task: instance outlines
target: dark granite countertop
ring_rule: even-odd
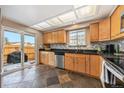
[[[84,49],[86,50],[82,49],[81,50],[77,49],[79,50],[75,49],[52,49],[50,50],[40,49],[40,51],[46,51],[55,52],[55,54],[63,54],[64,55],[66,53],[71,53],[84,54],[88,54],[99,55],[98,51],[96,50],[92,50],[86,49],[88,50]]]

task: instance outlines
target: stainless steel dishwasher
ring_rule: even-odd
[[[64,69],[64,53],[58,52],[56,52],[55,55],[55,59],[56,67]]]

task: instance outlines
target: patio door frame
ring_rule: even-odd
[[[2,25],[1,35],[2,33],[1,37],[2,35],[1,39],[2,43],[2,49],[0,50],[2,50],[1,54],[2,56],[1,61],[3,61],[4,55],[3,56],[4,44],[4,31],[12,32],[17,33],[21,35],[21,43],[20,41],[21,45],[20,47],[21,49],[21,68],[18,68],[13,71],[18,70],[20,70],[25,68],[24,65],[24,35],[28,35],[36,37],[35,38],[35,60],[36,64],[38,64],[37,55],[37,35],[36,34],[24,31],[9,27],[3,26]],[[1,65],[2,73],[4,73],[4,69],[3,62],[1,62]],[[14,72],[12,71],[7,71],[7,73]]]
[[[24,44],[25,40],[24,39],[24,35],[33,36],[35,39],[35,60],[36,64],[38,64],[37,57],[37,44],[36,40],[37,42],[36,35],[28,32],[24,32],[23,35],[22,40],[23,38],[22,42],[23,40],[22,44],[22,48],[23,54],[22,52],[23,59],[22,57],[23,61],[22,64],[24,67]]]

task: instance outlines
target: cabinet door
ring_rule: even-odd
[[[39,64],[42,64],[42,52],[40,50],[39,57]]]
[[[46,34],[48,35],[47,38],[47,42],[48,44],[52,43],[52,34],[50,32]]]
[[[95,76],[93,77],[98,77],[99,79],[100,75],[100,63],[101,65],[100,60],[100,56],[96,55],[90,55],[90,75]]]
[[[114,39],[123,38],[124,36],[123,32],[122,34],[121,31],[121,14],[124,13],[124,5],[121,5],[117,7],[111,17],[111,38]]]
[[[65,53],[64,60],[64,67],[65,69],[69,69],[69,62],[70,64],[69,59],[69,54],[67,53]]]
[[[57,43],[58,38],[57,37],[57,32],[52,32],[52,43]]]
[[[74,71],[74,54],[70,54],[69,59],[69,63],[70,61],[69,66],[69,70]]]
[[[100,40],[99,39],[99,24],[97,23],[93,23],[95,24],[91,24],[90,27],[90,41],[93,42]]]
[[[90,74],[90,55],[86,55],[86,74]]]
[[[74,58],[73,54],[67,53],[65,55],[65,69],[67,69],[73,71],[74,69],[74,65],[73,58]]]
[[[78,59],[77,57],[78,65],[78,70],[77,68],[78,72],[83,73],[85,73],[86,66],[86,62],[85,55],[81,54],[78,54]]]
[[[49,52],[49,65],[55,66],[55,57],[54,52]]]
[[[48,34],[47,33],[43,33],[43,43],[46,44],[48,43],[47,38],[48,38]]]
[[[56,32],[59,34],[57,36],[59,37],[57,38],[58,42],[56,43],[66,43],[66,31],[62,30]]]
[[[109,18],[102,20],[99,24],[99,41],[103,41],[110,40],[110,18]]]
[[[79,58],[78,54],[73,54],[73,71],[78,72],[78,62]]]

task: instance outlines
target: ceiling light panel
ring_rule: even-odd
[[[44,28],[37,25],[32,25],[34,26],[30,26],[35,29],[40,30],[44,29]]]
[[[48,22],[50,25],[54,25],[53,26],[62,24],[62,22],[57,18],[53,18],[49,20],[47,20],[47,24]]]
[[[58,18],[64,22],[70,22],[76,20],[76,16],[74,12],[72,11],[73,12],[69,12],[65,14],[59,16]]]
[[[92,6],[85,6],[77,9],[76,12],[77,16],[80,18],[90,16],[95,14],[96,10],[96,6],[90,5]]]
[[[50,25],[46,22],[41,22],[43,23],[36,24],[44,28],[48,28],[52,26]]]

